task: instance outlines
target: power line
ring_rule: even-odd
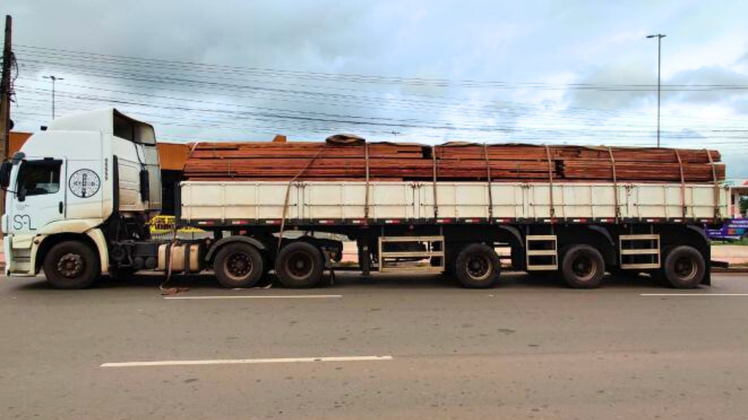
[[[346,74],[274,69],[254,67],[232,66],[186,61],[158,59],[77,51],[24,45],[17,45],[18,49],[38,56],[72,58],[79,59],[86,56],[89,61],[96,61],[113,64],[137,63],[138,66],[163,67],[180,67],[191,72],[220,71],[224,73],[261,75],[275,77],[287,77],[297,79],[312,78],[316,80],[329,80],[356,83],[412,85],[420,85],[432,87],[459,86],[464,87],[474,87],[563,89],[601,89],[607,91],[653,91],[658,85],[650,84],[613,84],[567,83],[519,82],[493,81],[485,81],[469,79],[450,79],[380,76],[356,74]],[[671,84],[662,86],[685,91],[694,89],[739,90],[748,90],[748,84]]]
[[[232,91],[246,89],[259,90],[263,93],[268,93],[274,95],[275,100],[278,96],[282,96],[290,94],[301,94],[301,96],[308,98],[314,98],[318,103],[320,92],[314,92],[310,91],[302,92],[296,92],[277,89],[260,88],[251,86],[233,85],[223,83],[218,86],[213,86],[213,90],[228,90]],[[166,80],[161,79],[135,78],[129,77],[123,73],[116,76],[106,76],[94,74],[95,77],[124,78],[149,82],[178,84],[184,80],[170,78]],[[345,95],[327,94],[330,96],[334,96],[334,103],[350,101],[370,101],[377,98],[368,98]],[[506,107],[493,112],[479,109],[476,115],[491,117],[497,116],[496,112],[509,112],[518,115],[521,109]],[[455,113],[461,116],[465,116],[465,110],[459,108],[450,113]],[[564,120],[575,119],[579,119],[579,116],[571,115],[565,115]],[[421,109],[418,106],[408,105],[412,109]],[[200,83],[200,81],[189,80],[188,82]],[[174,90],[169,88],[160,88],[166,90]],[[426,107],[429,111],[435,109]],[[79,72],[85,74],[91,74],[86,72]],[[267,89],[270,92],[262,92]],[[689,118],[689,121],[693,119]]]
[[[304,110],[284,109],[255,105],[233,104],[197,99],[72,84],[65,85],[87,90],[180,102],[188,102],[210,106],[201,108],[168,105],[161,102],[114,99],[100,96],[65,92],[66,99],[91,103],[117,104],[146,109],[154,108],[176,113],[208,113],[212,118],[202,120],[205,124],[214,123],[216,128],[225,129],[225,122],[240,117],[259,123],[280,124],[292,129],[310,131],[329,130],[332,125],[362,127],[368,132],[385,133],[392,127],[420,130],[425,133],[436,130],[451,132],[450,137],[470,132],[500,136],[510,134],[515,138],[544,135],[550,140],[567,139],[571,136],[582,135],[586,137],[606,135],[628,136],[632,138],[645,138],[649,130],[600,130],[596,126],[579,130],[569,128],[570,124],[610,124],[609,119],[618,119],[617,123],[642,124],[643,113],[568,107],[560,110],[543,110],[541,106],[502,101],[396,92],[397,98],[388,97],[392,93],[337,85],[341,83],[418,87],[463,88],[486,87],[492,89],[584,90],[606,92],[626,91],[634,92],[651,90],[652,85],[634,85],[518,83],[492,81],[429,79],[295,71],[232,66],[121,56],[28,46],[21,46],[18,51],[32,58],[21,60],[25,69],[40,69],[50,67],[71,69],[75,75],[88,76],[87,83],[122,86],[122,83],[96,82],[90,78],[121,81],[128,81],[124,88],[150,89],[204,95],[220,92],[222,96],[256,100],[277,101],[348,109],[347,105],[382,111],[439,114],[458,117],[460,123],[454,124],[440,120],[416,118],[399,118]],[[669,85],[682,91],[739,91],[748,89],[747,85]],[[728,127],[734,131],[724,131],[698,129],[709,135],[707,139],[725,138],[742,140],[743,126]],[[692,126],[696,121],[744,124],[742,120],[706,119],[685,117],[667,118],[671,121],[681,118]],[[565,126],[540,129],[517,127],[516,120],[527,119],[538,127],[559,122]],[[672,139],[694,139],[707,140],[700,136],[664,131]],[[315,85],[281,82],[275,79],[305,80],[324,83]],[[234,76],[251,75],[256,79],[233,78]],[[209,88],[211,92],[201,92],[195,88]],[[343,94],[338,92],[355,92],[364,94]],[[499,123],[486,122],[499,118]],[[135,85],[131,82],[142,83],[149,86]],[[247,130],[246,126],[235,128]]]
[[[176,84],[180,83],[194,85],[202,82],[208,83],[204,80],[178,79],[172,78],[166,79],[160,78],[154,79],[146,73],[137,73],[117,71],[93,67],[89,65],[83,66],[78,62],[77,64],[65,63],[57,63],[57,65],[76,69],[77,73],[97,77],[121,79],[131,79],[148,83],[165,84]],[[223,76],[219,85],[212,84],[210,89],[229,91],[234,89],[251,90],[254,95],[290,95],[306,97],[319,96],[321,92],[317,91],[297,91],[285,89],[269,89],[262,87],[224,83],[228,80]],[[361,97],[353,97],[349,95],[332,94],[325,92],[326,95],[334,95],[335,100],[339,101],[344,100],[381,100],[381,98]],[[271,84],[287,86],[302,86],[308,88],[315,88],[339,90],[352,90],[346,88],[326,86],[316,86],[282,83],[271,81]],[[590,111],[607,114],[611,111],[599,110],[592,110],[575,107],[566,107],[575,111]],[[38,69],[50,63],[31,60]],[[487,103],[496,106],[506,102],[491,101]],[[377,93],[369,90],[354,89],[359,92]],[[470,102],[480,104],[480,100],[469,98]],[[396,101],[403,103],[413,103],[413,101],[405,101],[398,99]],[[628,112],[629,115],[637,113]],[[262,82],[266,85],[269,82]],[[433,97],[431,94],[426,97]],[[406,96],[401,94],[397,96]]]
[[[270,128],[276,129],[299,128],[299,126],[284,126],[276,123],[274,119],[257,118],[247,119],[250,124],[236,125],[242,122],[232,115],[207,118],[193,118],[196,113],[192,112],[193,117],[175,118],[171,115],[155,114],[149,111],[147,114],[149,121],[172,125],[202,128],[209,126],[224,129],[245,130],[249,127],[260,128],[257,121],[266,121],[274,124]],[[608,144],[617,137],[634,138],[643,138],[639,132],[617,132],[611,130],[607,131],[598,131],[591,134],[597,140],[604,138]],[[583,135],[584,131],[573,130],[527,130],[542,140],[553,140],[556,135],[560,134],[568,138],[570,131],[572,135]],[[304,125],[300,128],[328,134],[331,128],[316,126]],[[686,135],[679,133],[671,133],[672,138],[684,139],[703,140],[703,136]],[[736,139],[742,143],[744,136],[733,137],[723,134],[712,136],[712,138]],[[180,121],[186,121],[199,124],[200,125],[179,124]],[[389,134],[388,130],[380,129],[375,132]],[[520,136],[525,133],[518,131],[512,135]],[[153,117],[163,117],[167,121],[162,121]],[[225,122],[233,120],[233,124]],[[98,100],[91,98],[86,98],[90,100]]]

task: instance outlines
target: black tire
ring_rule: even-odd
[[[599,251],[591,246],[582,244],[570,246],[562,255],[561,274],[569,287],[573,288],[586,289],[599,287],[605,272],[605,263],[603,257]]]
[[[703,255],[697,250],[690,246],[679,246],[674,248],[666,254],[663,270],[664,277],[672,287],[682,289],[696,288],[702,282],[706,272],[706,265]]]
[[[90,286],[101,274],[99,258],[97,254],[88,244],[77,241],[64,241],[53,246],[49,251],[45,257],[43,267],[46,278],[51,283],[53,287],[60,289],[81,289]]]
[[[321,280],[324,268],[324,259],[322,254],[319,249],[310,243],[302,242],[292,242],[281,249],[276,259],[275,266],[276,275],[278,279],[285,287],[292,288],[308,288],[317,285]]]
[[[494,249],[484,244],[473,243],[462,247],[457,255],[454,266],[455,275],[461,284],[467,288],[489,288],[494,286],[499,282],[501,267],[501,263],[499,258]]]
[[[262,277],[264,273],[264,260],[261,254],[254,246],[244,243],[233,243],[225,246],[220,249],[216,255],[214,262],[214,272],[216,277],[221,285],[227,288],[232,288],[253,287]]]

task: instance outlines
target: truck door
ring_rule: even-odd
[[[50,223],[64,219],[66,201],[65,196],[65,189],[61,182],[65,177],[65,166],[63,160],[46,158],[44,159],[24,160],[21,164],[17,174],[11,210],[9,209],[10,218],[8,222],[9,232],[20,238],[27,235],[35,236],[41,228]]]

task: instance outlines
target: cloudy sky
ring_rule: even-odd
[[[331,133],[354,132],[370,140],[390,140],[436,143],[452,140],[652,146],[656,141],[657,41],[644,38],[651,33],[666,33],[662,46],[662,145],[719,149],[728,165],[728,177],[748,177],[748,1],[522,1],[328,1],[65,0],[4,0],[0,12],[14,16],[14,42],[19,71],[13,117],[19,130],[33,131],[51,119],[51,83],[44,74],[64,78],[56,84],[56,115],[110,105],[156,126],[158,137],[172,141],[266,140],[278,133],[300,140],[322,139]]]

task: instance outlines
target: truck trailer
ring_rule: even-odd
[[[199,273],[210,269],[224,287],[252,287],[272,270],[283,286],[297,288],[319,285],[325,271],[339,266],[344,239],[356,243],[360,273],[445,273],[469,288],[488,288],[498,284],[502,265],[496,248],[508,248],[512,270],[559,275],[572,288],[593,288],[599,286],[606,272],[645,273],[674,288],[691,288],[710,283],[710,245],[704,227],[719,224],[727,213],[727,192],[715,179],[713,184],[677,182],[553,182],[506,182],[442,181],[435,175],[431,181],[336,180],[329,181],[183,180],[174,193],[177,227],[197,227],[208,233],[204,239],[152,238],[146,223],[161,211],[160,171],[154,128],[110,108],[55,119],[45,131],[34,134],[0,170],[0,183],[6,191],[6,213],[2,217],[7,277],[37,276],[41,271],[55,288],[86,288],[102,275],[122,277],[144,270],[168,275]]]

